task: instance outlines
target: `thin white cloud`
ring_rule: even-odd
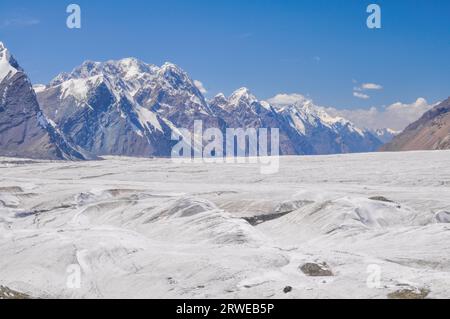
[[[197,80],[194,80],[194,84],[202,94],[206,94],[208,92],[201,81]]]
[[[359,86],[355,86],[353,89],[353,96],[357,98],[364,99],[368,99],[371,97],[367,94],[362,92],[372,90],[382,90],[383,88],[383,86],[379,84],[373,83],[364,83]],[[353,81],[356,85],[356,81],[354,80]]]
[[[384,87],[378,84],[372,83],[365,83],[361,85],[361,89],[364,90],[382,90],[383,88]]]
[[[19,17],[21,18],[16,18],[6,19],[1,22],[0,25],[1,28],[18,27],[29,27],[34,26],[40,24],[40,20],[39,20],[35,18]]]
[[[307,100],[309,100],[304,96],[300,94],[294,93],[292,94],[278,94],[275,96],[271,98],[267,99],[267,102],[275,106],[283,106],[290,105],[294,104],[298,102],[303,102]]]
[[[353,94],[353,96],[361,99],[369,99],[370,97],[369,95],[359,92],[354,91]]]
[[[405,103],[397,102],[385,108],[381,108],[372,107],[369,109],[346,109],[324,108],[327,112],[334,116],[341,116],[353,122],[359,127],[371,129],[388,128],[399,131],[405,129],[408,125],[417,120],[427,111],[437,104],[430,104],[423,98],[418,98],[414,103]]]

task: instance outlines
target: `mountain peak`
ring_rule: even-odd
[[[230,104],[233,105],[237,106],[241,103],[249,104],[249,105],[257,101],[256,97],[251,93],[249,89],[245,87],[241,87],[241,88],[232,93],[232,94],[229,98]]]
[[[214,96],[213,100],[227,100],[226,96],[222,93],[217,94],[216,96]]]
[[[161,70],[164,72],[170,71],[180,73],[184,73],[184,71],[177,65],[173,63],[169,62],[166,62],[161,66]]]
[[[166,77],[171,77],[188,79],[189,77],[186,72],[177,65],[173,63],[169,62],[165,62],[160,68],[159,70],[160,74],[165,76]]]
[[[19,71],[23,71],[22,70],[16,61],[11,55],[9,51],[4,45],[1,41],[0,43],[0,83],[7,78],[11,77]]]

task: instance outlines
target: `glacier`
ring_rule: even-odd
[[[0,158],[0,285],[36,298],[386,298],[408,291],[418,296],[430,298],[450,298],[450,224],[450,184],[449,151],[430,152],[377,153],[313,156],[288,156],[280,158],[280,173],[260,176],[258,164],[180,164],[167,159],[108,157],[102,162],[66,162]],[[69,269],[74,265],[81,270],[81,286],[74,288],[68,285]],[[307,264],[330,270],[319,276],[304,273]],[[373,270],[378,271],[378,281],[369,285]]]

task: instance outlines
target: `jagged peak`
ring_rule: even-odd
[[[106,64],[110,63],[111,64],[119,65],[124,68],[130,68],[138,70],[140,72],[151,72],[152,69],[156,68],[156,66],[148,64],[141,60],[137,58],[133,57],[127,57],[129,58],[124,58],[117,61],[113,60],[106,62]]]
[[[258,101],[256,97],[251,93],[249,89],[245,87],[242,87],[237,90],[233,92],[229,98],[230,104],[233,105],[237,105],[241,103],[251,104]]]
[[[23,71],[20,67],[17,62],[10,53],[6,46],[1,41],[0,43],[0,82],[2,82],[5,78],[9,78],[11,77],[18,72],[22,72]]]
[[[214,100],[218,100],[227,101],[227,99],[225,95],[223,94],[225,93],[220,93],[216,95],[215,95],[213,99]]]
[[[181,76],[188,77],[186,72],[177,65],[173,63],[169,62],[165,62],[161,67],[160,69],[160,73],[165,75],[169,75],[169,74]]]
[[[166,62],[160,67],[163,69],[171,69],[169,68],[176,69],[180,69],[177,65],[171,62]]]
[[[155,73],[155,66],[149,65],[138,59],[133,57],[116,60],[109,60],[105,62],[101,62],[89,60],[85,61],[80,65],[72,70],[70,73],[64,72],[59,74],[51,83],[51,85],[58,85],[65,81],[72,79],[87,79],[91,77],[100,75],[109,76],[119,75],[123,77],[132,78],[132,77],[147,73],[151,74]]]

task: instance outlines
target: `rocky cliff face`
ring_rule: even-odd
[[[87,154],[72,144],[61,134],[56,126],[53,122],[48,120],[40,108],[35,93],[27,76],[17,62],[10,54],[6,47],[0,42],[0,156],[23,157],[27,158],[61,160],[65,159],[76,160],[81,160],[89,158]]]
[[[392,142],[386,145],[381,148],[382,151],[402,151],[425,150],[437,150],[450,149],[450,97],[426,113],[417,121],[408,126],[404,131],[392,140]]]

